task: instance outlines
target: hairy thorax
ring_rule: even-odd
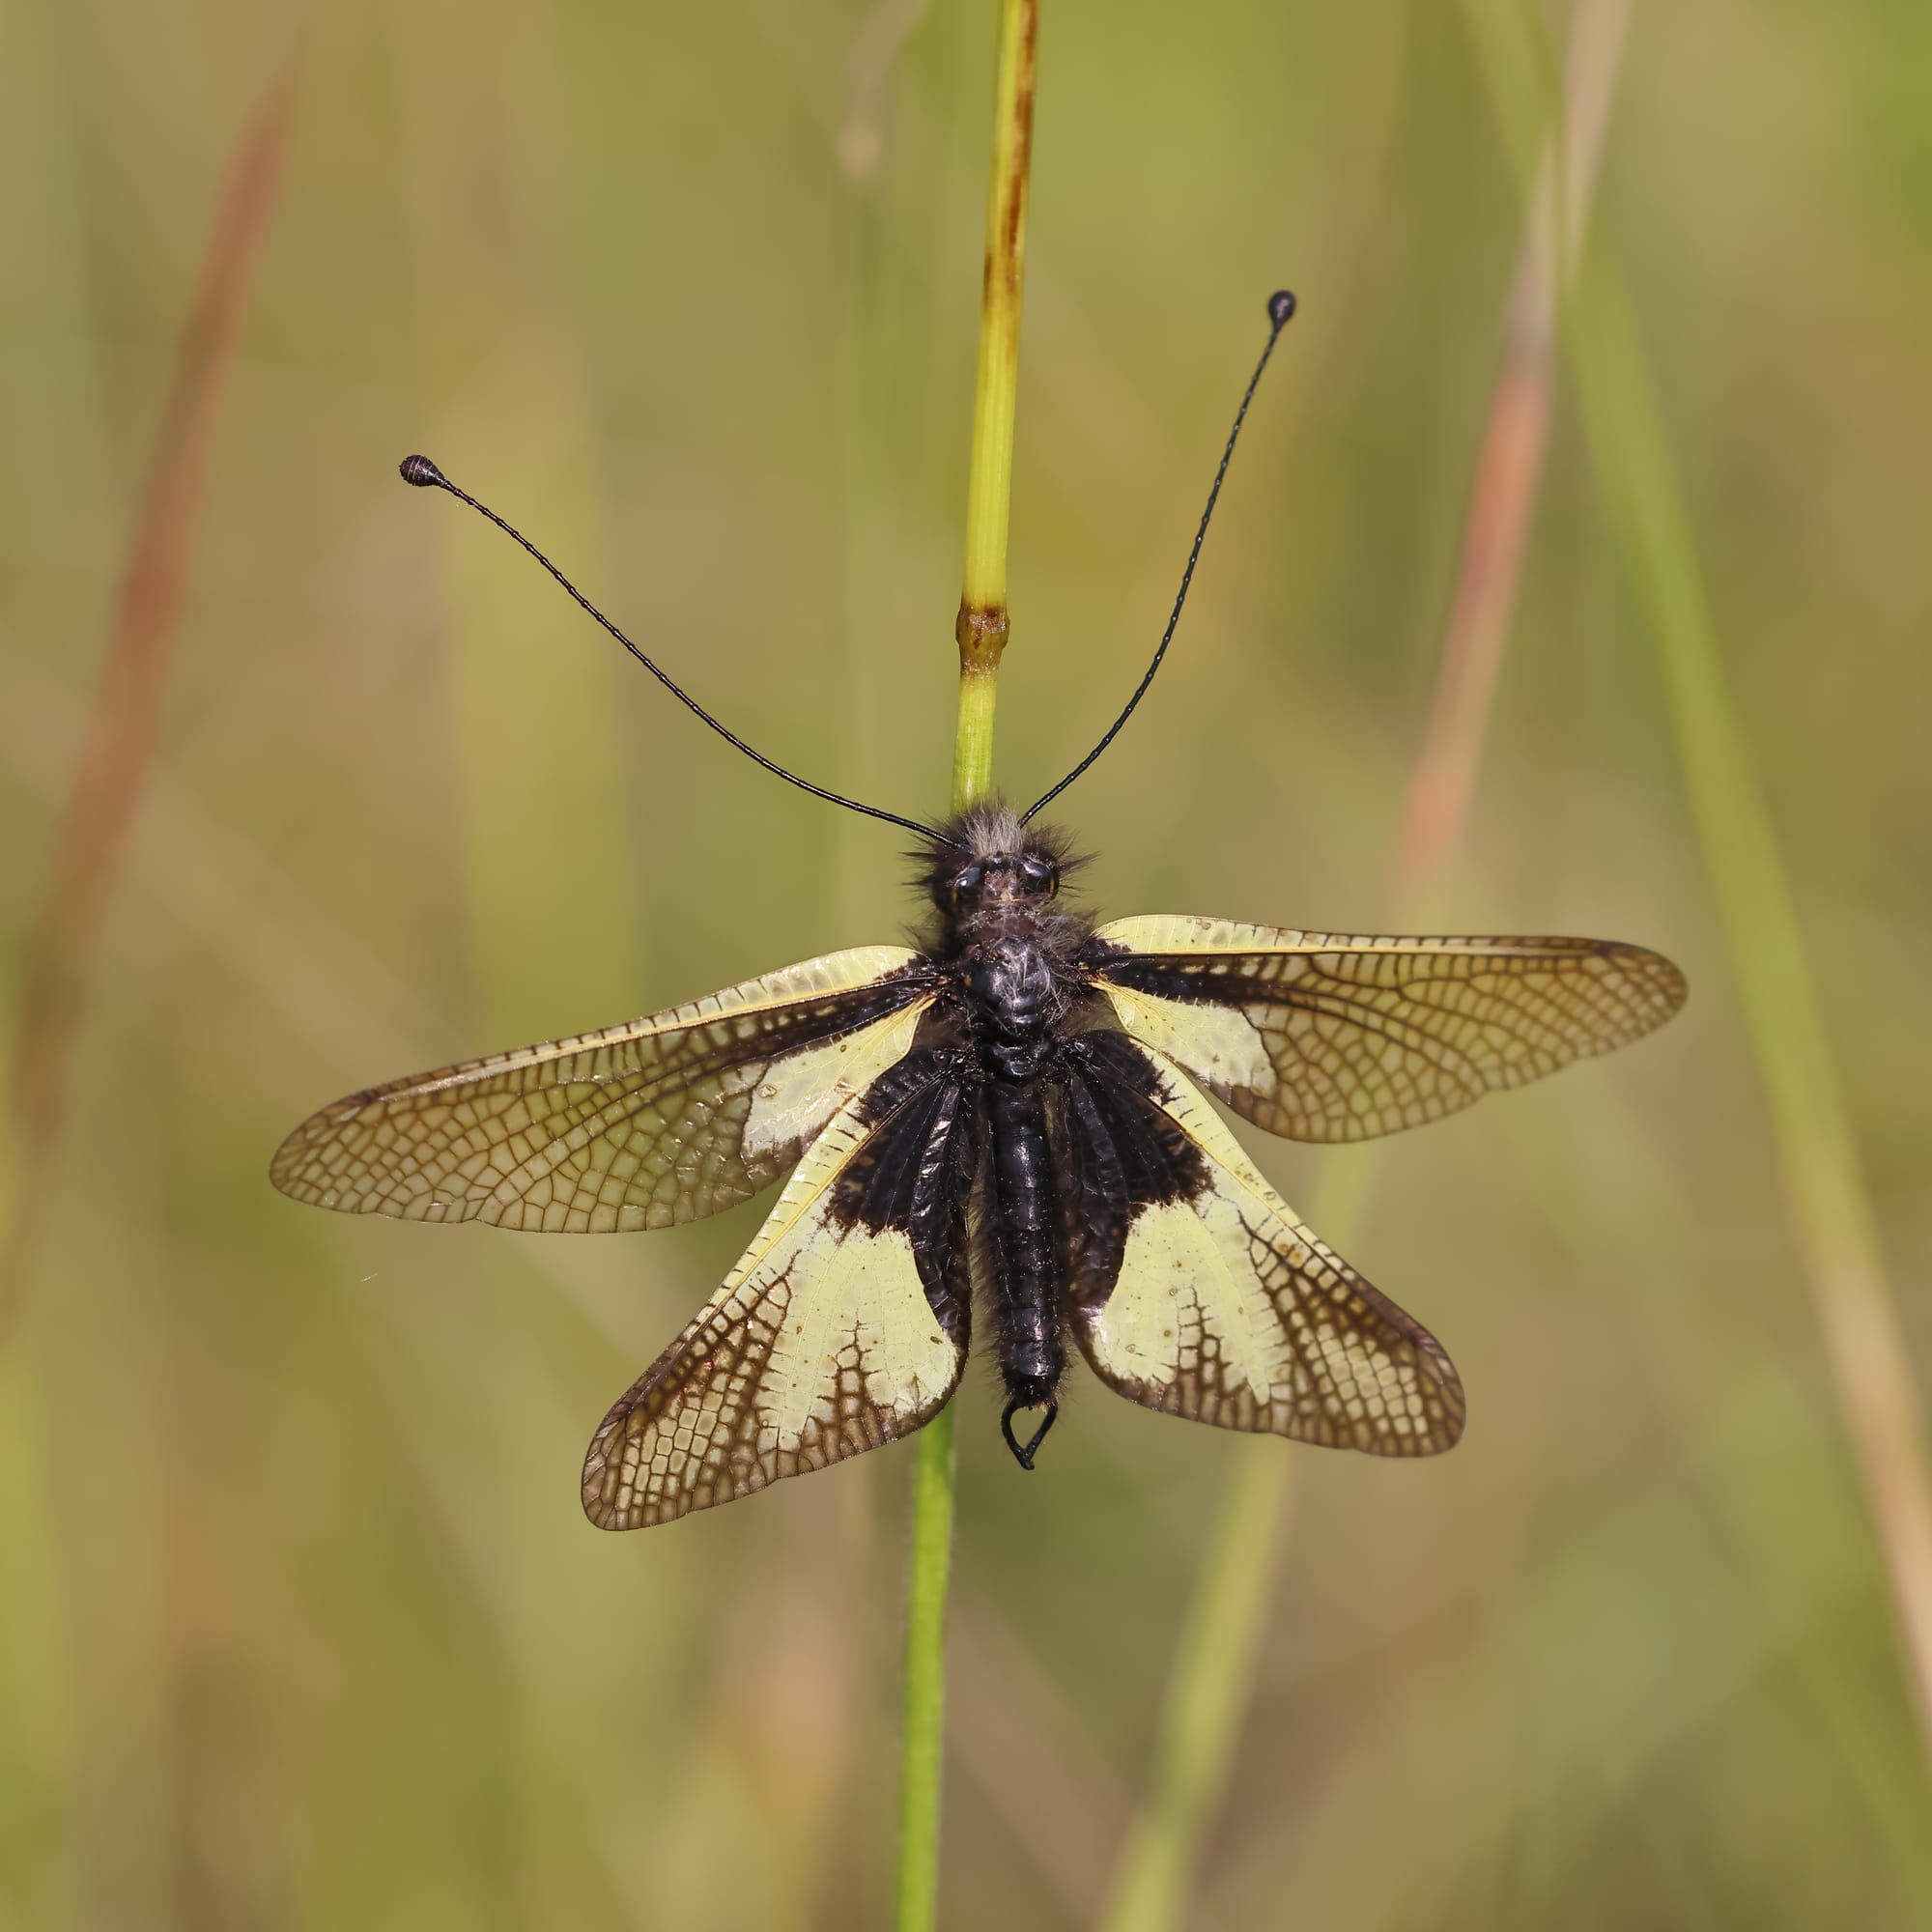
[[[957,973],[970,1032],[985,1070],[996,1080],[1024,1081],[1038,1077],[1056,1027],[1082,986],[1075,957],[1091,923],[1059,902],[1060,886],[1069,864],[1064,842],[1053,834],[1029,830],[1002,804],[974,807],[946,827],[923,881],[940,921],[933,952]]]

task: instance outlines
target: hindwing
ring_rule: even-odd
[[[1631,1042],[1671,1017],[1687,996],[1683,976],[1668,959],[1634,945],[1572,938],[1385,938],[1315,933],[1180,916],[1130,918],[1100,927],[1082,959],[1126,1031],[1180,1066],[1241,1115],[1271,1132],[1306,1142],[1353,1142],[1427,1122],[1467,1106],[1486,1093],[1525,1084],[1575,1061]]]
[[[978,1121],[947,1057],[922,1050],[845,1105],[813,1142],[759,1233],[717,1293],[646,1375],[611,1410],[592,1440],[582,1478],[584,1511],[601,1528],[648,1526],[748,1494],[778,1479],[820,1468],[915,1431],[949,1401],[961,1376],[968,1339],[967,1198],[978,1164]]]
[[[523,1231],[611,1232],[661,1227],[703,1217],[747,1200],[778,1179],[841,1107],[907,1053],[933,985],[918,955],[903,948],[869,946],[808,960],[626,1025],[469,1062],[354,1094],[315,1114],[285,1140],[270,1167],[273,1184],[296,1199],[325,1208],[424,1221],[477,1220]]]
[[[1118,1033],[1090,1033],[1072,1045],[1058,1122],[1072,1329],[1091,1366],[1111,1387],[1151,1408],[1208,1423],[1390,1456],[1430,1456],[1452,1447],[1463,1431],[1465,1403],[1457,1374],[1439,1344],[1301,1225],[1246,1156],[1202,1094],[1171,1061]]]

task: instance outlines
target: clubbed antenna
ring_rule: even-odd
[[[1148,668],[1121,714],[1085,757],[1021,815],[1025,824],[1084,773],[1107,748],[1135,710],[1159,668],[1177,628],[1216,503],[1250,405],[1281,332],[1295,312],[1296,300],[1292,293],[1283,289],[1268,298],[1269,334],[1242,395],[1189,553],[1172,612]]]
[[[754,750],[693,698],[611,619],[592,604],[547,555],[505,520],[450,480],[431,459],[421,454],[410,454],[399,467],[403,480],[418,488],[440,488],[464,502],[511,537],[552,576],[581,607],[692,712],[737,750],[773,774],[803,790],[828,802],[900,827],[929,841],[937,837],[932,829],[892,811],[867,805],[810,782]]]

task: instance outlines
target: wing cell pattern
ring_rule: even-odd
[[[1092,1367],[1111,1387],[1151,1408],[1219,1426],[1394,1457],[1426,1457],[1452,1448],[1463,1430],[1464,1399],[1457,1374],[1438,1342],[1302,1226],[1247,1158],[1207,1100],[1173,1064],[1118,1035],[1096,1035],[1084,1045],[1085,1066],[1068,1083],[1070,1270],[1074,1335]]]
[[[1526,1084],[1572,1062],[1632,1042],[1671,1017],[1687,996],[1680,970],[1657,952],[1620,943],[1568,938],[1383,938],[1306,932],[1179,916],[1126,919],[1100,928],[1090,945],[1090,970],[1128,1033],[1175,1062],[1238,1113],[1270,1132],[1305,1142],[1354,1142],[1428,1122],[1471,1104],[1486,1093]]]
[[[270,1166],[273,1184],[294,1198],[323,1208],[429,1222],[476,1220],[517,1230],[611,1233],[662,1227],[705,1216],[747,1200],[778,1179],[847,1101],[906,1054],[932,989],[910,950],[870,946],[797,964],[626,1025],[457,1065],[354,1094],[311,1116],[283,1144]]]
[[[941,1408],[958,1385],[969,1339],[964,1202],[951,1179],[973,1165],[975,1124],[959,1086],[927,1066],[887,1075],[880,1088],[848,1103],[814,1141],[754,1241],[717,1293],[655,1365],[611,1410],[590,1445],[582,1480],[584,1509],[594,1523],[612,1530],[648,1526],[752,1493],[776,1480],[815,1470],[913,1432]]]

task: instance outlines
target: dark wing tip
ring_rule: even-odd
[[[1463,1437],[1466,1424],[1466,1400],[1460,1377],[1446,1351],[1434,1336],[1423,1330],[1417,1363],[1434,1384],[1443,1406],[1417,1453],[1426,1456],[1442,1455],[1455,1448]]]
[[[617,1486],[611,1479],[611,1467],[607,1450],[613,1435],[621,1435],[623,1418],[629,1413],[631,1397],[624,1398],[599,1427],[587,1450],[581,1477],[581,1496],[584,1515],[595,1527],[611,1533],[640,1526],[647,1519],[616,1508],[614,1498]]]
[[[582,1512],[593,1526],[608,1533],[617,1533],[645,1525],[642,1520],[627,1516],[613,1508],[602,1495],[601,1481],[595,1489],[587,1475],[582,1488]]]
[[[668,1498],[653,1503],[638,1493],[627,1508],[620,1508],[615,1500],[621,1486],[617,1474],[632,1421],[681,1357],[680,1337],[613,1403],[600,1423],[585,1453],[581,1481],[581,1496],[585,1517],[600,1530],[618,1532],[644,1527],[680,1518],[696,1506],[686,1492],[673,1491]]]
[[[1621,1044],[1651,1033],[1675,1016],[1688,1002],[1689,988],[1687,977],[1672,959],[1651,949],[1621,941],[1593,941],[1589,946],[1597,957],[1613,962],[1642,995],[1642,1005],[1632,1008],[1630,1033],[1609,1044]]]
[[[1690,988],[1687,976],[1677,964],[1666,956],[1647,949],[1633,949],[1643,952],[1647,966],[1653,975],[1665,1009],[1661,1017],[1660,1024],[1676,1014],[1687,1003]]]

